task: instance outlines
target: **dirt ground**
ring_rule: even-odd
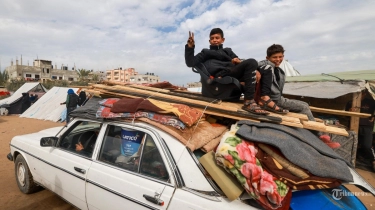
[[[14,163],[8,160],[5,156],[10,152],[9,145],[10,141],[14,136],[24,134],[36,132],[45,129],[64,125],[61,123],[56,123],[51,121],[47,121],[23,118],[14,115],[12,116],[0,116],[0,184],[1,188],[0,199],[0,209],[27,210],[67,210],[76,209],[58,196],[48,190],[44,190],[28,195],[22,193],[18,188],[15,178]]]
[[[53,193],[47,190],[42,190],[33,194],[27,195],[24,194],[19,190],[15,179],[14,166],[13,162],[9,161],[6,157],[10,150],[9,147],[9,143],[14,136],[24,134],[36,132],[44,129],[64,125],[61,123],[57,123],[49,121],[21,118],[17,115],[11,116],[0,116],[0,184],[1,188],[0,195],[0,209],[10,209],[14,210],[18,209],[37,210],[66,210],[75,209],[75,208]],[[367,181],[373,186],[375,186],[375,173],[362,170],[356,169],[361,175]],[[375,197],[371,195],[367,195],[365,196],[359,197],[366,206],[370,209],[375,209]],[[355,192],[359,192],[360,190],[354,186],[349,189]]]

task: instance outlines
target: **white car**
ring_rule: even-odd
[[[48,129],[36,133],[13,137],[10,146],[9,160],[14,161],[16,178],[19,189],[25,194],[34,192],[41,186],[45,187],[80,209],[225,209],[257,209],[243,196],[233,201],[226,198],[222,192],[209,177],[195,155],[172,136],[157,128],[145,123],[128,123],[121,121],[99,121],[76,118],[67,126]],[[355,184],[360,185],[375,194],[375,190],[352,169]],[[129,140],[129,144],[120,143],[125,139]]]

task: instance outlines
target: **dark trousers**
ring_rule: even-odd
[[[260,96],[270,96],[271,92],[271,88],[273,80],[272,71],[273,70],[264,69],[260,69],[258,70],[261,75],[260,84]]]
[[[256,82],[256,70],[258,66],[257,60],[253,59],[247,59],[238,64],[230,70],[232,71],[226,75],[236,78],[241,81],[245,82],[244,92],[244,96],[245,100],[249,100],[254,99],[255,88]]]
[[[67,125],[70,121],[70,116],[69,116],[72,111],[76,109],[76,107],[67,107],[66,123]]]
[[[367,158],[374,162],[375,158],[375,155],[372,147],[373,137],[372,132],[373,134],[373,127],[371,126],[360,126],[359,129],[359,133],[358,138],[359,136],[359,142],[361,145],[361,152],[365,158]]]

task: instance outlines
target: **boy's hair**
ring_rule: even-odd
[[[267,48],[267,57],[271,57],[273,54],[280,53],[284,53],[285,51],[283,47],[281,45],[277,44],[275,44],[271,45],[271,46]]]
[[[223,29],[217,28],[213,28],[210,33],[210,37],[214,34],[220,34],[222,38],[224,38],[224,34],[222,30]]]

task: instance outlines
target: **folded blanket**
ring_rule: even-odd
[[[308,130],[299,128],[293,128],[277,124],[265,123],[257,123],[249,121],[240,121],[237,123],[242,125],[236,134],[241,137],[250,141],[272,145],[279,149],[284,156],[291,162],[296,165],[307,170],[316,176],[330,178],[334,178],[349,182],[354,181],[348,166],[344,159],[336,153]]]
[[[191,126],[195,124],[203,114],[202,112],[198,110],[182,104],[179,104],[164,102],[152,99],[134,98],[124,98],[112,104],[113,106],[110,111],[114,113],[123,113],[141,111],[148,111],[160,113],[169,113],[178,116],[180,120],[188,126]]]
[[[122,98],[113,104],[113,107],[111,108],[111,112],[115,113],[119,113],[136,112],[140,110],[145,110],[153,112],[160,112],[165,110],[161,109],[150,102],[150,101],[143,98]]]
[[[222,166],[226,171],[235,176],[248,193],[253,198],[266,209],[288,209],[290,203],[291,197],[286,195],[290,192],[289,187],[282,182],[278,180],[264,169],[256,157],[258,150],[257,146],[236,136],[235,133],[238,129],[237,125],[232,125],[231,130],[224,135],[218,147],[215,155],[218,165]]]
[[[179,130],[173,127],[163,125],[149,120],[145,118],[138,118],[139,121],[145,122],[159,128],[175,138],[185,145],[192,151],[199,149],[205,146],[204,150],[208,152],[215,148],[219,143],[217,140],[227,129],[225,126],[213,126],[205,120],[201,120],[196,126],[192,127],[187,127],[183,130]]]
[[[275,177],[282,182],[294,190],[311,190],[318,189],[333,188],[341,185],[341,183],[338,179],[330,178],[326,178],[315,176],[307,171],[296,166],[283,158],[281,153],[279,156],[277,149],[270,146],[262,144],[257,144],[259,148],[258,152],[256,156],[259,161],[264,168]]]

